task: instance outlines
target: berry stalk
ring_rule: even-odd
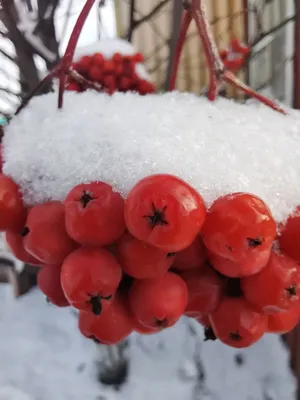
[[[58,104],[58,108],[61,109],[63,105],[63,98],[66,72],[70,67],[73,60],[74,55],[76,46],[85,22],[96,0],[87,0],[78,18],[74,27],[68,43],[67,48],[63,57],[61,61],[61,66],[59,76],[59,91]]]
[[[202,43],[209,71],[210,80],[209,81],[208,97],[210,101],[214,101],[218,94],[218,90],[222,81],[232,84],[232,85],[245,93],[250,97],[257,99],[260,102],[280,113],[286,115],[286,111],[284,110],[275,102],[258,93],[240,80],[232,73],[227,71],[219,55],[219,52],[208,21],[206,9],[203,0],[183,0],[183,6],[185,10],[183,18],[173,66],[173,73],[169,89],[174,90],[179,63],[181,53],[182,53],[184,43],[190,23],[194,20],[196,24],[200,39]]]

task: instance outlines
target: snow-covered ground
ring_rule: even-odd
[[[201,327],[185,320],[180,321],[176,326],[159,334],[149,336],[131,335],[128,353],[130,360],[129,379],[118,393],[110,387],[103,387],[96,378],[97,372],[96,361],[104,355],[106,350],[80,336],[76,324],[76,318],[69,309],[58,309],[46,303],[45,299],[37,289],[18,299],[13,299],[10,285],[2,284],[0,288],[0,400],[184,400],[294,400],[295,383],[288,367],[288,354],[278,336],[268,335],[250,349],[242,350],[231,349],[218,342],[203,342]]]

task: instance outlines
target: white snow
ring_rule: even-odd
[[[86,46],[78,47],[75,52],[73,61],[75,62],[79,61],[81,57],[88,55],[93,55],[98,52],[102,54],[106,59],[112,58],[115,53],[119,53],[125,56],[129,56],[133,55],[137,53],[137,51],[131,43],[123,39],[119,38],[106,38]],[[142,79],[151,80],[147,72],[143,63],[136,63],[136,72]]]
[[[91,91],[82,94],[66,93],[63,111],[56,110],[57,94],[53,93],[35,98],[7,127],[4,139],[4,172],[12,177],[21,187],[25,200],[29,205],[53,199],[62,200],[73,186],[84,181],[102,180],[110,184],[124,196],[142,178],[154,173],[171,173],[184,179],[196,188],[203,196],[208,205],[219,196],[231,192],[246,191],[261,197],[270,207],[277,221],[283,220],[300,202],[300,113],[290,109],[290,116],[284,116],[264,106],[254,104],[243,105],[221,98],[214,103],[196,95],[175,92],[157,95],[141,96],[130,93],[117,93],[111,97]]]
[[[176,326],[161,333],[151,336],[131,335],[128,354],[130,358],[129,380],[118,393],[107,387],[102,386],[96,379],[95,361],[106,357],[104,346],[99,347],[81,336],[78,331],[76,319],[69,309],[59,309],[47,304],[38,290],[34,290],[17,300],[13,299],[9,285],[1,284],[0,292],[0,400],[142,400],[162,399],[167,400],[197,399],[206,400],[266,400],[265,394],[269,394],[273,400],[293,400],[295,393],[295,381],[288,367],[288,353],[278,337],[273,335],[267,335],[250,349],[240,350],[231,349],[218,342],[203,342],[202,327],[183,318]],[[238,366],[234,359],[238,356],[243,358],[243,365]],[[202,372],[203,380],[196,379]]]

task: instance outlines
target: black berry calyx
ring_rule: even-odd
[[[97,316],[101,314],[102,310],[101,297],[97,295],[98,296],[92,296],[89,301],[92,307],[92,310],[93,314]]]
[[[160,319],[156,318],[155,320],[155,324],[157,328],[164,328],[168,327],[168,319],[166,318]]]
[[[228,281],[226,291],[227,296],[235,298],[238,298],[243,296],[243,292],[241,288],[241,282],[239,278],[229,278]]]
[[[21,233],[21,236],[24,237],[28,235],[30,231],[28,227],[26,225]]]
[[[284,291],[286,291],[288,296],[291,297],[296,296],[297,294],[296,286],[297,285],[293,284],[289,287],[284,289],[286,290]]]
[[[177,254],[174,252],[171,252],[167,253],[167,255],[168,259],[169,257],[173,257]]]
[[[167,206],[166,206],[162,209],[157,209],[153,202],[152,205],[152,214],[148,215],[145,215],[144,218],[148,218],[150,220],[152,229],[156,226],[161,226],[168,225],[168,223],[166,219],[165,218],[165,213]]]
[[[263,241],[263,238],[259,237],[255,238],[247,238],[248,246],[254,248],[262,245]]]
[[[204,330],[204,341],[213,341],[217,340],[217,338],[212,328],[210,327],[206,327]]]
[[[83,193],[79,201],[80,201],[80,202],[83,206],[83,208],[87,208],[85,207],[87,206],[89,202],[93,200],[93,198],[88,192],[84,191],[83,192]]]
[[[233,332],[229,334],[229,338],[234,341],[238,341],[242,340],[242,336],[236,331],[237,332]]]

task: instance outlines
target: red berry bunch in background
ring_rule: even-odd
[[[144,61],[144,57],[140,52],[132,55],[124,55],[116,52],[110,59],[106,58],[100,53],[94,53],[96,54],[83,56],[79,61],[73,64],[72,68],[88,81],[96,83],[103,87],[103,91],[112,94],[117,91],[124,92],[131,91],[136,92],[142,95],[153,93],[156,91],[155,86],[148,80],[142,78],[138,73],[137,66]],[[70,76],[68,78],[66,89],[72,91],[81,92],[86,90],[86,86]]]
[[[157,174],[143,178],[132,188],[125,199],[108,184],[100,181],[79,184],[71,190],[63,201],[52,201],[27,208],[24,204],[18,187],[12,179],[2,174],[0,178],[0,230],[6,232],[7,242],[15,256],[22,261],[39,266],[38,285],[49,302],[59,307],[72,306],[79,310],[79,330],[84,336],[105,344],[116,344],[134,331],[143,334],[153,334],[172,326],[184,315],[195,320],[205,327],[206,339],[218,339],[232,347],[247,347],[258,341],[266,332],[282,333],[293,329],[300,320],[300,256],[297,244],[300,239],[299,209],[282,225],[278,236],[276,223],[267,205],[257,196],[246,193],[232,193],[216,199],[207,211],[202,195],[180,178],[167,174]],[[280,248],[274,246],[275,239]]]

